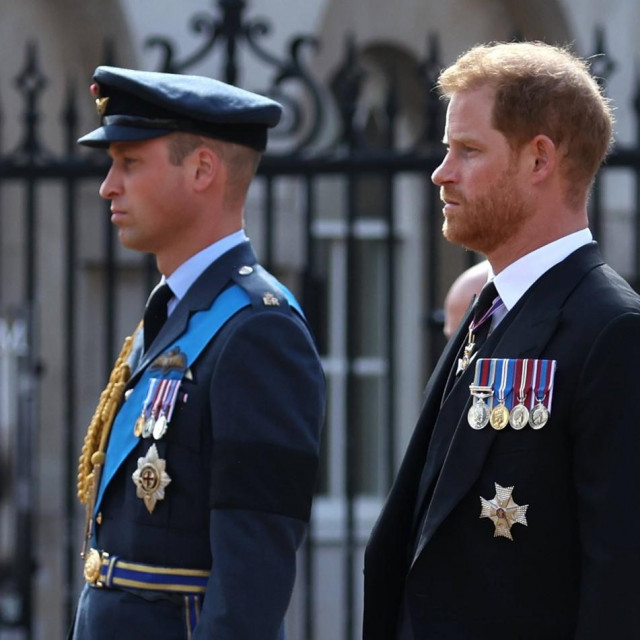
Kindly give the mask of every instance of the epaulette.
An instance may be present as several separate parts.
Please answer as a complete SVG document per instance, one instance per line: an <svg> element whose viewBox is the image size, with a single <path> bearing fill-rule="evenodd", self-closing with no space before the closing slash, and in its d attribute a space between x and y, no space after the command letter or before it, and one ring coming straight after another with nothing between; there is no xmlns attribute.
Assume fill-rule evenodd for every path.
<svg viewBox="0 0 640 640"><path fill-rule="evenodd" d="M252 307L256 308L267 307L277 307L288 309L290 305L283 285L274 277L258 264L252 265L244 265L235 269L232 275L233 281L245 291L249 295Z"/></svg>

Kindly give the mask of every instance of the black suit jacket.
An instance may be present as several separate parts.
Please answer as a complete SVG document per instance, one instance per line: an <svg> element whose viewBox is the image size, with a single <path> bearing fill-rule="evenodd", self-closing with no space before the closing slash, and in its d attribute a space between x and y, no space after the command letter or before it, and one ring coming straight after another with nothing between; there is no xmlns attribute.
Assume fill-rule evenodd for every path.
<svg viewBox="0 0 640 640"><path fill-rule="evenodd" d="M102 524L96 530L98 548L127 561L179 568L208 569L212 570L194 638L224 640L275 640L283 637L282 624L294 583L296 550L301 543L309 516L318 462L320 430L324 407L324 380L316 350L304 321L284 301L278 306L266 306L260 295L228 321L191 367L191 379L183 379L181 389L187 400L178 402L166 435L155 444L172 480L152 514L148 513L131 478L139 457L144 456L153 441L141 439L107 486L100 507ZM85 587L76 619L75 637L79 640L187 638L182 598ZM133 373L127 388L133 388L146 368L185 331L191 314L208 307L235 280L243 286L238 267L257 264L248 242L233 248L210 266L186 293L144 356L138 347L132 355Z"/></svg>
<svg viewBox="0 0 640 640"><path fill-rule="evenodd" d="M510 312L482 348L479 357L556 359L557 367L551 417L544 429L473 430L467 423L473 365L461 376L441 406L445 383L464 338L468 317L446 348L427 386L425 404L395 483L370 538L365 557L364 640L388 640L395 638L401 609L408 617L416 640L508 638L512 640L635 638L640 632L640 586L635 577L640 569L640 408L640 299L602 260L594 243L583 247L541 277ZM513 525L513 541L495 536L492 521L480 518L480 498L493 499L496 484L513 489L515 503L528 505L528 526ZM418 488L433 430L449 430L451 440L424 519L416 518L423 497Z"/></svg>

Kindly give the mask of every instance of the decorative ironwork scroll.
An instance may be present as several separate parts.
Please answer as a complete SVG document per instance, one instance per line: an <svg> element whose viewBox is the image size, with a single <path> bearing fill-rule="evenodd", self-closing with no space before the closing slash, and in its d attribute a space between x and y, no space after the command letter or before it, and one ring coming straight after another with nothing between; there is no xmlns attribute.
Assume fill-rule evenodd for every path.
<svg viewBox="0 0 640 640"><path fill-rule="evenodd" d="M313 145L321 135L323 124L323 102L321 87L313 78L303 59L303 50L318 47L318 40L312 36L302 35L293 37L289 43L286 57L279 57L271 53L263 46L262 41L271 31L271 24L265 19L249 19L245 17L246 0L218 0L218 14L199 13L191 19L191 30L203 36L203 41L196 50L181 60L177 59L174 45L170 39L162 36L153 36L146 41L145 46L159 48L162 53L159 70L172 73L184 73L205 59L216 47L224 45L224 81L236 85L239 79L238 56L240 47L244 46L262 63L273 70L270 86L258 91L273 98L283 104L285 111L283 120L273 133L279 138L287 140L287 153L296 153Z"/></svg>

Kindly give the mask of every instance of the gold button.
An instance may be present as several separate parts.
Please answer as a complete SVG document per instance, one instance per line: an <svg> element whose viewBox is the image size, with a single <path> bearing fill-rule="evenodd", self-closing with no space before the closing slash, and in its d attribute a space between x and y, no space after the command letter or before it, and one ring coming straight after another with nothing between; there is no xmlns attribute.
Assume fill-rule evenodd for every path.
<svg viewBox="0 0 640 640"><path fill-rule="evenodd" d="M102 513L100 512L96 515L96 519L95 520L98 525L101 525L102 523Z"/></svg>

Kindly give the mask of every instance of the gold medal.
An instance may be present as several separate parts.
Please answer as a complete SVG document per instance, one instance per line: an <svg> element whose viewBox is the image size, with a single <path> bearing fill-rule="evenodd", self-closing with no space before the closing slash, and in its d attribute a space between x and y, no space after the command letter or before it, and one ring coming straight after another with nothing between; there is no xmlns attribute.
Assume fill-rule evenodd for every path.
<svg viewBox="0 0 640 640"><path fill-rule="evenodd" d="M133 432L135 437L141 437L143 433L145 422L144 414L142 414L137 420L134 426Z"/></svg>
<svg viewBox="0 0 640 640"><path fill-rule="evenodd" d="M496 430L501 430L505 428L509 422L509 411L505 405L503 400L498 405L492 409L490 416L490 423L492 427Z"/></svg>

